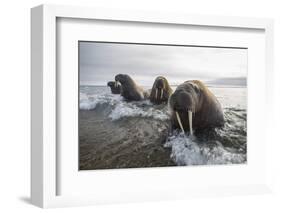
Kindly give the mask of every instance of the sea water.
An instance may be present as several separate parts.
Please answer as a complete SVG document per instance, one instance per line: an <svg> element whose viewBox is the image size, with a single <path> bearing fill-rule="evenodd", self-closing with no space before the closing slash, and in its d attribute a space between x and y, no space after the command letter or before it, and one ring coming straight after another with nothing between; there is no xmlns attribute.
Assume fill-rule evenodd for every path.
<svg viewBox="0 0 281 213"><path fill-rule="evenodd" d="M162 145L165 148L170 149L170 159L178 166L186 165L238 164L247 162L247 88L223 85L209 85L208 87L214 94L222 105L226 122L223 128L217 128L210 132L195 134L194 136L184 135L181 131L175 130L171 135L167 136ZM126 125L128 119L132 122L136 122L141 119L146 119L149 121L158 122L160 126L169 122L169 110L167 105L153 105L149 100L128 102L123 99L120 95L111 94L109 87L101 86L80 86L80 111L94 111L98 115L98 119L102 121L106 121L107 125L102 126L106 129L109 125L111 129L118 125ZM106 141L110 140L117 141L122 145L122 139L117 140L117 135L111 135L109 130L108 136L104 140L105 135L97 139L98 141L102 140ZM144 128L145 123L129 134L132 139L139 135L138 131Z"/></svg>

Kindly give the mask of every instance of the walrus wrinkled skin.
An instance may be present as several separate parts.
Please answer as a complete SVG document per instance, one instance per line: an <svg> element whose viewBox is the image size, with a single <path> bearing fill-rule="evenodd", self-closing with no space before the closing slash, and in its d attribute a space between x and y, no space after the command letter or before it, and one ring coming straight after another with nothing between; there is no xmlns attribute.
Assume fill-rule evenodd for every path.
<svg viewBox="0 0 281 213"><path fill-rule="evenodd" d="M171 95L173 91L168 82L166 78L161 76L160 76L155 79L149 98L152 103L156 104L167 103L169 98Z"/></svg>
<svg viewBox="0 0 281 213"><path fill-rule="evenodd" d="M108 85L111 89L112 94L120 94L121 92L121 85L113 81L109 81L107 84L107 87Z"/></svg>
<svg viewBox="0 0 281 213"><path fill-rule="evenodd" d="M211 92L201 81L195 80L189 80L178 86L174 93L170 96L169 103L169 107L171 111L171 125L172 129L183 129L183 131L189 131L191 135L193 130L203 130L223 126L225 121L222 108L219 102L215 96ZM191 123L191 130L189 123Z"/></svg>
<svg viewBox="0 0 281 213"><path fill-rule="evenodd" d="M139 101L149 97L149 95L147 91L145 91L142 87L138 86L130 76L126 74L119 74L115 76L115 81L120 83L121 85L121 96L122 96L128 101Z"/></svg>

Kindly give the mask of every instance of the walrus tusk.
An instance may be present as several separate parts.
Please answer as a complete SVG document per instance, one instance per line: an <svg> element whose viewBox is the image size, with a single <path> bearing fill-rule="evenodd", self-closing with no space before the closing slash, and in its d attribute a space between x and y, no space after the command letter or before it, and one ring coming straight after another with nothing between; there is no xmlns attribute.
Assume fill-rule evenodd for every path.
<svg viewBox="0 0 281 213"><path fill-rule="evenodd" d="M176 114L177 120L183 133L184 135L185 133L181 122L180 117L177 111L175 112Z"/></svg>
<svg viewBox="0 0 281 213"><path fill-rule="evenodd" d="M157 101L158 90L159 89L156 89L155 98Z"/></svg>
<svg viewBox="0 0 281 213"><path fill-rule="evenodd" d="M117 87L118 83L118 81L115 81L115 85L113 86Z"/></svg>
<svg viewBox="0 0 281 213"><path fill-rule="evenodd" d="M190 135L193 135L192 122L192 111L188 110L188 114L189 124L190 131Z"/></svg>
<svg viewBox="0 0 281 213"><path fill-rule="evenodd" d="M159 99L162 99L163 95L163 89L161 89L161 98Z"/></svg>

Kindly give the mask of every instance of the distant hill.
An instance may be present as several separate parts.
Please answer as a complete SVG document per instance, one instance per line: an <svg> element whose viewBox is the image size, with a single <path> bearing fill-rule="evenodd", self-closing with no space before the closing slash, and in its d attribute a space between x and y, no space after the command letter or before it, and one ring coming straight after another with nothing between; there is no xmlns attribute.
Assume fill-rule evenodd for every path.
<svg viewBox="0 0 281 213"><path fill-rule="evenodd" d="M247 79L244 77L238 77L234 78L222 78L206 81L205 83L209 85L221 85L238 86L247 86Z"/></svg>

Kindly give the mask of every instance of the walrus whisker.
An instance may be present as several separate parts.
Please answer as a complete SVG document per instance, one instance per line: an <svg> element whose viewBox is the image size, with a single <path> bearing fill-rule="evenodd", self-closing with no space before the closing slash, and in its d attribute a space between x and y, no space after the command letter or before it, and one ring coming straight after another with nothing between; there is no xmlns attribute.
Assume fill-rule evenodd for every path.
<svg viewBox="0 0 281 213"><path fill-rule="evenodd" d="M192 122L192 111L190 110L188 110L188 114L189 124L190 131L190 135L193 135Z"/></svg>
<svg viewBox="0 0 281 213"><path fill-rule="evenodd" d="M157 100L158 93L158 89L156 87L155 99Z"/></svg>
<svg viewBox="0 0 281 213"><path fill-rule="evenodd" d="M182 123L181 122L180 117L177 111L175 112L176 114L177 120L183 133L184 134L185 134Z"/></svg>
<svg viewBox="0 0 281 213"><path fill-rule="evenodd" d="M161 94L160 99L162 99L163 95L163 87L161 90Z"/></svg>

